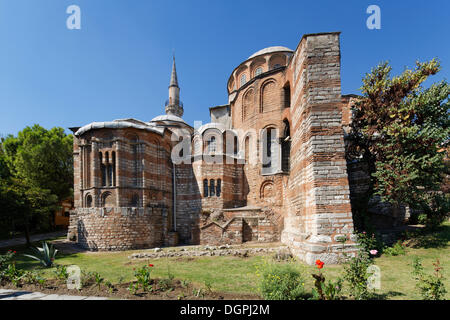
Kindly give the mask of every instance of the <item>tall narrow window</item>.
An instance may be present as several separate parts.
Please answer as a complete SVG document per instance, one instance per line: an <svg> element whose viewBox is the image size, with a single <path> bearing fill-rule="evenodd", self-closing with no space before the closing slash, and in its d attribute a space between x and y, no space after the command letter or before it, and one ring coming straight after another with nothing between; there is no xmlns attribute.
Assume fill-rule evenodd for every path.
<svg viewBox="0 0 450 320"><path fill-rule="evenodd" d="M255 71L255 77L261 74L262 74L263 70L262 67L258 67Z"/></svg>
<svg viewBox="0 0 450 320"><path fill-rule="evenodd" d="M213 135L208 142L208 153L215 153L216 151L216 139Z"/></svg>
<svg viewBox="0 0 450 320"><path fill-rule="evenodd" d="M106 172L106 168L103 162L103 156L101 152L99 152L100 172L101 170L101 186L106 186L106 176L107 176Z"/></svg>
<svg viewBox="0 0 450 320"><path fill-rule="evenodd" d="M92 197L91 195L87 195L86 200L86 207L92 207Z"/></svg>
<svg viewBox="0 0 450 320"><path fill-rule="evenodd" d="M245 148L244 153L245 151L244 157L245 155L245 163L248 164L249 162L249 142L250 138L248 137L246 137L245 142Z"/></svg>
<svg viewBox="0 0 450 320"><path fill-rule="evenodd" d="M219 179L217 180L216 193L217 197L220 197L221 193L221 179Z"/></svg>
<svg viewBox="0 0 450 320"><path fill-rule="evenodd" d="M285 127L284 132L284 136L282 139L282 171L285 172L289 172L290 168L290 152L291 146L290 127L289 123L286 118L283 122L284 122Z"/></svg>
<svg viewBox="0 0 450 320"><path fill-rule="evenodd" d="M111 176L112 172L111 167L109 156L109 152L105 152L105 164L106 178L106 182L105 186L111 186L112 181L111 180Z"/></svg>
<svg viewBox="0 0 450 320"><path fill-rule="evenodd" d="M272 136L272 131L271 129L267 129L265 132L265 145L264 143L265 149L263 155L263 167L267 168L271 167L271 160Z"/></svg>
<svg viewBox="0 0 450 320"><path fill-rule="evenodd" d="M284 108L290 108L291 103L290 96L291 96L290 87L289 83L283 88L284 98Z"/></svg>
<svg viewBox="0 0 450 320"><path fill-rule="evenodd" d="M208 197L208 192L209 190L208 185L208 181L209 180L205 179L203 181L203 195L205 198Z"/></svg>
<svg viewBox="0 0 450 320"><path fill-rule="evenodd" d="M115 186L116 186L116 153L114 152L112 152L112 185Z"/></svg>
<svg viewBox="0 0 450 320"><path fill-rule="evenodd" d="M210 192L209 196L212 197L215 195L215 181L216 180L212 179L210 181Z"/></svg>
<svg viewBox="0 0 450 320"><path fill-rule="evenodd" d="M246 76L244 73L242 76L241 74L240 82L240 86L242 86L247 82L246 80Z"/></svg>

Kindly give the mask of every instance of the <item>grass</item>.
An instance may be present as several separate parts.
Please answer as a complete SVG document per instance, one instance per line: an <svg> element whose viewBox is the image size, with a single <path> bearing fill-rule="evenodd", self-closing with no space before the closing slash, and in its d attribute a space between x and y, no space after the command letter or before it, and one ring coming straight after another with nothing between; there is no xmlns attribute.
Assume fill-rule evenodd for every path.
<svg viewBox="0 0 450 320"><path fill-rule="evenodd" d="M158 278L167 277L169 267L171 273L178 279L186 279L199 286L204 286L205 282L210 282L214 291L248 294L256 294L259 281L256 271L256 266L271 260L271 256L251 256L247 258L228 256L200 257L186 258L164 258L148 260L131 260L127 257L132 253L141 251L125 251L123 252L85 252L73 254L62 254L58 253L56 261L59 264L69 265L76 264L84 271L99 272L105 279L115 283L134 280L133 269L147 263L155 264L152 276ZM392 256L384 255L374 260L375 264L381 268L381 290L377 290L378 298L389 299L421 299L411 274L413 257L421 257L426 273L433 273L432 262L439 258L444 273L446 289L450 292L450 222L446 222L437 231L416 237L412 246L407 248L406 255ZM10 249L17 251L17 267L27 269L38 269L45 277L53 278L55 268L45 269L39 266L39 263L21 255L26 251L26 247L22 246ZM323 272L326 278L334 280L339 276L343 276L343 265L325 265ZM309 266L296 262L302 265L305 275L307 289L313 287L313 279L310 274L318 272L315 266ZM446 298L450 297L448 292Z"/></svg>

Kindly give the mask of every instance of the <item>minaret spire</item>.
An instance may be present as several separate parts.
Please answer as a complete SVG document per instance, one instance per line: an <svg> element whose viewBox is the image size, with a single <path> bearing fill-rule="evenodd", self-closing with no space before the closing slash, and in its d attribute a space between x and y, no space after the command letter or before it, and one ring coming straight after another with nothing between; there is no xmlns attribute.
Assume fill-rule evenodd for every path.
<svg viewBox="0 0 450 320"><path fill-rule="evenodd" d="M174 86L179 87L178 84L176 68L175 57L175 55L173 55L173 62L171 78L170 82L170 86Z"/></svg>
<svg viewBox="0 0 450 320"><path fill-rule="evenodd" d="M169 98L166 102L165 107L166 114L170 115L174 115L179 117L183 117L182 116L184 112L182 103L180 100L180 89L178 83L176 68L175 57L173 53L173 61L171 77L169 87Z"/></svg>

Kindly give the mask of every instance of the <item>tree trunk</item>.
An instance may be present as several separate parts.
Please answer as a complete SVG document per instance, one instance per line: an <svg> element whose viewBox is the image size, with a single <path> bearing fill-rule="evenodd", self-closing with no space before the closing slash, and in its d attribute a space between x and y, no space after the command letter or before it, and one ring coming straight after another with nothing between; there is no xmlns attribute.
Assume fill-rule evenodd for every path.
<svg viewBox="0 0 450 320"><path fill-rule="evenodd" d="M29 231L29 227L28 223L25 223L25 234L26 242L26 246L29 247L31 246L30 235Z"/></svg>

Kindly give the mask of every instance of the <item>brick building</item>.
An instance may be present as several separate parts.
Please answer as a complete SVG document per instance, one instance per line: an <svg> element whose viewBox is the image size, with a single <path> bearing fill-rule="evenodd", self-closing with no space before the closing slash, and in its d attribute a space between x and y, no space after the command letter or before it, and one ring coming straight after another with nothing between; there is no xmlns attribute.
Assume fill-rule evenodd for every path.
<svg viewBox="0 0 450 320"><path fill-rule="evenodd" d="M281 241L289 246L293 253L310 264L319 258L327 263L336 263L343 252L354 253L353 225L344 141L344 129L351 120L349 105L352 96L341 96L339 32L304 35L295 50L282 47L271 47L258 51L240 64L232 71L227 84L229 103L210 108L211 123L193 128L182 119L184 111L174 62L169 88L169 98L165 104L165 114L147 122L131 119L123 119L106 122L96 122L74 129L74 180L75 209L72 213L69 236L88 248L96 250L119 250L181 244L234 244L249 241ZM341 236L349 239L344 246L338 241Z"/></svg>

